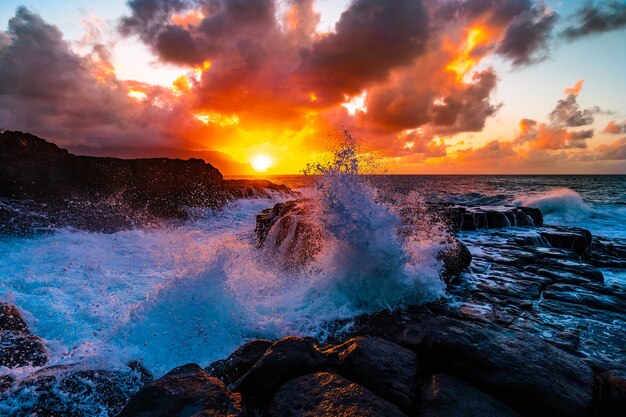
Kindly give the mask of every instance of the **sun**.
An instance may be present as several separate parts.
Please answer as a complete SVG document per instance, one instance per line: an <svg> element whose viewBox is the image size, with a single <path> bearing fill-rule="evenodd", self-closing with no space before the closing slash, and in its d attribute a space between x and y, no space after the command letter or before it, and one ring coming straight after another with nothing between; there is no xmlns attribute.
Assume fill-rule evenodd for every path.
<svg viewBox="0 0 626 417"><path fill-rule="evenodd" d="M263 172L267 171L267 169L273 165L273 160L271 157L264 155L257 155L251 158L250 163L253 169L258 172Z"/></svg>

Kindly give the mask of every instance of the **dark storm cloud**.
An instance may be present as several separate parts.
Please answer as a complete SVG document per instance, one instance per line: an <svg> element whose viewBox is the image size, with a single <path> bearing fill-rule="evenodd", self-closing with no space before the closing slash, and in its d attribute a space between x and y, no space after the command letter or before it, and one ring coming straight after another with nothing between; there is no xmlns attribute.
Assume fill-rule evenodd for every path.
<svg viewBox="0 0 626 417"><path fill-rule="evenodd" d="M132 0L128 3L132 15L122 18L119 28L124 35L137 34L146 43L165 61L180 64L198 65L207 59L212 59L231 52L233 47L242 39L253 39L257 41L271 37L277 29L274 0ZM197 10L201 12L203 17L194 24L179 25L173 24L172 19L176 14L192 11Z"/></svg>
<svg viewBox="0 0 626 417"><path fill-rule="evenodd" d="M490 27L497 27L504 28L504 36L493 46L495 52L512 62L515 66L528 65L543 60L549 55L549 45L552 32L558 17L556 13L547 9L543 3L527 0L451 0L439 2L435 9L435 16L442 22L468 20L478 20Z"/></svg>
<svg viewBox="0 0 626 417"><path fill-rule="evenodd" d="M331 100L341 100L343 95L352 95L358 92L372 82L384 79L393 68L411 63L415 57L424 52L428 35L428 17L421 1L411 0L384 1L376 0L354 0L343 14L336 25L335 32L314 43L311 48L302 50L301 76L318 89L320 94Z"/></svg>
<svg viewBox="0 0 626 417"><path fill-rule="evenodd" d="M444 0L438 2L436 7L435 16L439 19L446 21L455 20L460 20L466 18L474 19L484 15L489 14L489 22L493 24L500 25L508 23L511 19L523 12L531 9L533 2L529 0Z"/></svg>
<svg viewBox="0 0 626 417"><path fill-rule="evenodd" d="M602 111L596 106L589 109L581 110L577 102L577 94L570 94L564 99L558 101L554 110L549 114L549 118L552 124L556 126L573 127L583 126L592 124L594 120L594 115Z"/></svg>
<svg viewBox="0 0 626 417"><path fill-rule="evenodd" d="M562 32L562 36L566 39L571 41L585 36L607 32L626 28L626 2L620 1L605 1L598 3L588 3L579 9L572 17L575 22L573 25L567 28Z"/></svg>
<svg viewBox="0 0 626 417"><path fill-rule="evenodd" d="M532 8L521 13L514 17L507 28L504 37L497 48L497 53L510 60L515 65L528 65L545 59L549 54L549 49L548 47L550 35L558 16L553 12L549 12L542 8Z"/></svg>
<svg viewBox="0 0 626 417"><path fill-rule="evenodd" d="M501 105L491 103L491 94L497 84L497 77L493 69L474 73L472 83L467 84L442 99L442 104L433 105L433 118L432 122L438 133L451 134L462 132L474 132L483 130L487 118L495 114Z"/></svg>
<svg viewBox="0 0 626 417"><path fill-rule="evenodd" d="M154 116L158 120L161 110L147 106L138 107L128 98L125 86L111 76L113 68L109 60L109 52L101 45L95 45L90 55L82 57L74 53L58 28L45 22L40 16L21 6L8 24L8 31L3 33L0 50L0 127L24 130L43 135L71 140L75 143L102 143L110 140L123 142L140 137L147 139L156 133L150 122Z"/></svg>

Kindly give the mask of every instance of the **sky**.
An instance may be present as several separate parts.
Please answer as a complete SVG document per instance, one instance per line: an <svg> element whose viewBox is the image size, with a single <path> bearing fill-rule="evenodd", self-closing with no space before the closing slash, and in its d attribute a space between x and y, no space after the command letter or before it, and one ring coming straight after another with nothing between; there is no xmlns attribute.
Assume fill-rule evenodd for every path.
<svg viewBox="0 0 626 417"><path fill-rule="evenodd" d="M438 0L113 0L107 2L30 0L2 0L0 7L0 129L28 131L79 154L131 157L202 157L226 174L292 174L324 156L341 138L346 129L358 142L361 152L374 156L389 173L450 174L544 174L626 173L626 1Z"/></svg>

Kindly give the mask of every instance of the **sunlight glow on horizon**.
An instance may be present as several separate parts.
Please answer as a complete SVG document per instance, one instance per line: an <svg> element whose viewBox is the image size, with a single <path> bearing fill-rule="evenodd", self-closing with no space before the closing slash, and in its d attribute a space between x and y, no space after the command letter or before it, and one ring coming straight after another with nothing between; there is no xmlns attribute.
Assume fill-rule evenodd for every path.
<svg viewBox="0 0 626 417"><path fill-rule="evenodd" d="M271 157L264 155L256 155L250 159L250 164L255 171L259 173L265 172L275 163Z"/></svg>

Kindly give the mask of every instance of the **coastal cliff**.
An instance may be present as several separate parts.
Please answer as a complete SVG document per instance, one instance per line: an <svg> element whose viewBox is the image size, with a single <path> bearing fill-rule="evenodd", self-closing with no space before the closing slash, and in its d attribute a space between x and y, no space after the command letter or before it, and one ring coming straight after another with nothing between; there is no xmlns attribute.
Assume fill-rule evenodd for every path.
<svg viewBox="0 0 626 417"><path fill-rule="evenodd" d="M109 232L151 223L163 219L186 219L188 215L187 208L196 207L218 209L234 199L281 194L287 195L292 194L288 187L263 180L225 180L219 170L200 159L185 160L162 158L138 159L80 156L74 155L52 143L27 133L11 131L0 132L0 200L0 232L11 233L27 232L35 227L39 228L69 226L90 230Z"/></svg>

